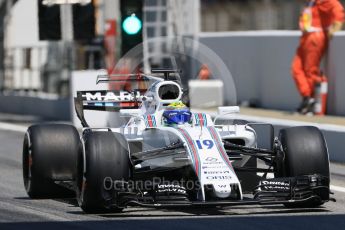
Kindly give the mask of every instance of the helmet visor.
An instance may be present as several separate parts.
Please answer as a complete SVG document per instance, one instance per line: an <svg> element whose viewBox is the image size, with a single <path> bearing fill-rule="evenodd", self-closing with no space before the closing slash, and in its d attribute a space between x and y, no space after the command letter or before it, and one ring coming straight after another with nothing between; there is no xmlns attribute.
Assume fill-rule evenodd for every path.
<svg viewBox="0 0 345 230"><path fill-rule="evenodd" d="M163 113L163 117L166 119L166 123L169 125L177 124L181 124L188 123L191 119L191 112L188 110L168 110Z"/></svg>

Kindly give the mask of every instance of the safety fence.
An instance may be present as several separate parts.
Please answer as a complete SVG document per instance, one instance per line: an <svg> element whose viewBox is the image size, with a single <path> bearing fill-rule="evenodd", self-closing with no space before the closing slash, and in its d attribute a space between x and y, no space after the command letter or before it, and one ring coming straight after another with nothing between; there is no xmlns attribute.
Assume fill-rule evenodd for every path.
<svg viewBox="0 0 345 230"><path fill-rule="evenodd" d="M5 51L4 75L2 81L2 92L6 94L20 94L20 95L40 93L55 95L56 97L69 95L68 87L71 71L81 69L99 69L104 68L104 51L100 46L84 45L74 45L72 50L66 50L61 42L51 42L44 45L27 47L17 47L7 48Z"/></svg>

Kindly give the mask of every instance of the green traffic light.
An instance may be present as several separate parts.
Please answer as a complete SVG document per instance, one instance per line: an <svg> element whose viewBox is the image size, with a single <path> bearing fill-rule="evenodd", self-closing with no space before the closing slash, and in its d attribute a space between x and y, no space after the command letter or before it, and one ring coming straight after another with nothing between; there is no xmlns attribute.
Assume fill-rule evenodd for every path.
<svg viewBox="0 0 345 230"><path fill-rule="evenodd" d="M130 35L134 35L138 33L142 27L142 23L140 19L134 14L130 15L132 16L129 16L123 21L122 26L123 30L128 34Z"/></svg>

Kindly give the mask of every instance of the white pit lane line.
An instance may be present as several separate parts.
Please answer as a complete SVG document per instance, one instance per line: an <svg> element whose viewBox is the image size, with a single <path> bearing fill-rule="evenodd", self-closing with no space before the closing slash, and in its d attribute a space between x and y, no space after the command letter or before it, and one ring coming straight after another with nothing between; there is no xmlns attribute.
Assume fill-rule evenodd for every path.
<svg viewBox="0 0 345 230"><path fill-rule="evenodd" d="M335 191L345 193L345 187L338 186L332 185L330 185L330 189L331 191Z"/></svg>
<svg viewBox="0 0 345 230"><path fill-rule="evenodd" d="M27 131L27 127L25 126L12 124L8 123L0 122L0 129L3 130L7 130L19 132L24 133ZM333 191L345 193L345 187L344 187L333 185L330 186L331 191Z"/></svg>
<svg viewBox="0 0 345 230"><path fill-rule="evenodd" d="M0 122L0 129L3 130L7 130L19 132L25 133L26 132L28 127L25 126L12 124L8 123Z"/></svg>

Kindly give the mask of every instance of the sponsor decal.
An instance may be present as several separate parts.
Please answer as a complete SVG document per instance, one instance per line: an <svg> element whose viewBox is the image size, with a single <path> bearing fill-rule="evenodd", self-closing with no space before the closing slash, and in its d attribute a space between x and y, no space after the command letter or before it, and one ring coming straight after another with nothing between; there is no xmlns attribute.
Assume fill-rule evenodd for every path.
<svg viewBox="0 0 345 230"><path fill-rule="evenodd" d="M217 186L220 188L226 188L228 186L224 184L222 184Z"/></svg>
<svg viewBox="0 0 345 230"><path fill-rule="evenodd" d="M203 162L204 165L224 165L224 163L222 162Z"/></svg>
<svg viewBox="0 0 345 230"><path fill-rule="evenodd" d="M209 166L211 165L205 165L207 166L202 166L202 169L228 169L228 166L220 165L213 165Z"/></svg>
<svg viewBox="0 0 345 230"><path fill-rule="evenodd" d="M228 180L232 179L232 177L228 175L210 175L205 177L207 178L205 179L210 180Z"/></svg>
<svg viewBox="0 0 345 230"><path fill-rule="evenodd" d="M231 191L229 190L220 190L216 192L223 193L227 193Z"/></svg>
<svg viewBox="0 0 345 230"><path fill-rule="evenodd" d="M208 175L213 174L213 175L216 174L228 174L231 172L229 171L204 171L204 174L210 174Z"/></svg>
<svg viewBox="0 0 345 230"><path fill-rule="evenodd" d="M204 160L210 162L216 162L219 160L216 158L212 157L208 157Z"/></svg>
<svg viewBox="0 0 345 230"><path fill-rule="evenodd" d="M181 189L185 187L179 186L181 185L167 184L162 184L158 185L158 187L159 189L164 188L181 188Z"/></svg>
<svg viewBox="0 0 345 230"><path fill-rule="evenodd" d="M171 188L167 189L158 189L157 192L160 193L170 192L177 193L186 194L186 191L181 189Z"/></svg>
<svg viewBox="0 0 345 230"><path fill-rule="evenodd" d="M262 190L273 191L289 191L290 189L290 184L289 182L279 181L268 181L263 180L265 181L260 181L260 187Z"/></svg>
<svg viewBox="0 0 345 230"><path fill-rule="evenodd" d="M146 97L142 95L141 95L139 91L133 92L121 91L117 93L118 92L107 91L109 92L87 92L83 95L82 96L84 100L91 101L132 101L135 99L139 99L144 100Z"/></svg>
<svg viewBox="0 0 345 230"><path fill-rule="evenodd" d="M185 188L179 185L167 184L161 184L157 186L157 192L160 193L171 192L175 193L186 194L186 192Z"/></svg>

